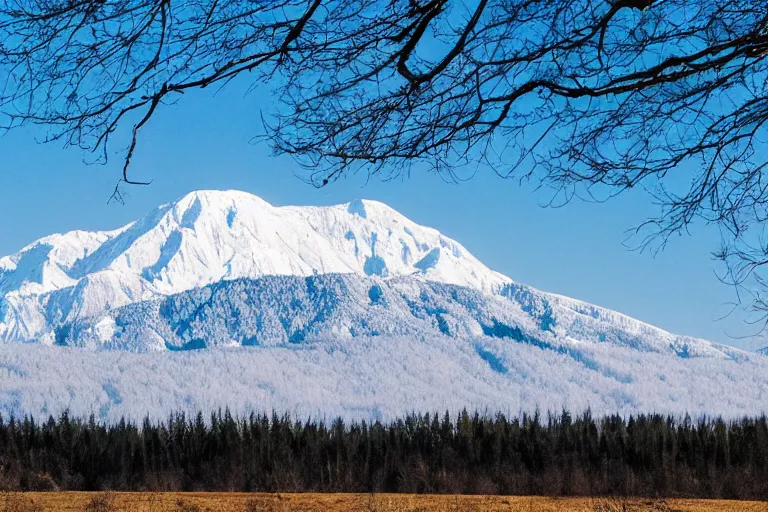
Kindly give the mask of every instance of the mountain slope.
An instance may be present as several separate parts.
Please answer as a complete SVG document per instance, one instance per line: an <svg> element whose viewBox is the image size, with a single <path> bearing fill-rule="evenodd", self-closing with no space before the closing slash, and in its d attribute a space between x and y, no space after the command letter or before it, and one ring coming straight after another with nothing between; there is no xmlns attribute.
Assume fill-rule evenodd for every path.
<svg viewBox="0 0 768 512"><path fill-rule="evenodd" d="M238 414L275 409L300 415L390 419L409 412L466 408L509 412L590 408L597 413L651 412L736 415L764 413L768 402L768 358L704 340L672 334L622 314L562 296L541 292L488 269L456 242L427 227L417 225L380 202L360 201L329 207L275 207L245 192L194 192L121 229L102 232L79 231L46 237L0 260L0 414L92 414L111 422L123 415L164 417L169 411L206 412L228 406Z"/></svg>
<svg viewBox="0 0 768 512"><path fill-rule="evenodd" d="M54 327L116 307L182 292L223 280L270 275L312 275L316 273L349 273L365 276L411 276L470 287L490 292L511 281L481 264L458 243L429 228L415 224L383 204L369 200L328 207L274 207L255 196L240 192L200 191L188 195L174 203L160 207L142 219L113 232L76 232L51 236L35 242L14 255L0 259L0 341L51 341Z"/></svg>
<svg viewBox="0 0 768 512"><path fill-rule="evenodd" d="M7 257L0 258L0 342L28 341L143 351L210 345L255 344L255 333L215 330L212 322L184 319L205 325L206 340L183 339L176 334L178 321L160 318L156 313L170 304L200 301L201 294L216 293L218 304L209 318L240 314L239 295L259 294L261 307L248 313L274 322L261 327L259 344L318 337L429 332L451 336L488 335L524 330L531 339L545 339L558 345L608 341L644 350L665 351L679 356L735 354L739 351L688 337L675 335L610 310L524 286L484 266L462 246L433 229L416 224L382 203L362 200L330 207L274 207L252 194L233 191L198 191L158 208L137 222L113 231L95 232L78 231L46 237ZM273 279L269 276L317 277L334 276L326 280ZM369 297L375 286L383 296L379 302ZM328 312L321 307L333 308L332 318L320 322ZM262 281L228 286L241 279ZM302 327L290 332L293 324L303 321ZM133 328L121 319L133 317ZM328 303L330 292L336 303ZM339 294L333 287L347 290Z"/></svg>
<svg viewBox="0 0 768 512"><path fill-rule="evenodd" d="M450 337L464 339L483 337L504 339L578 357L583 344L612 344L646 352L664 353L680 357L742 358L747 354L734 348L684 336L673 335L644 324L621 322L615 313L594 307L573 310L570 303L515 283L505 285L492 295L466 287L404 277L385 279L347 274L327 274L307 277L280 276L224 281L162 299L136 303L66 325L56 330L56 344L94 349L120 349L140 352L199 348L215 346L267 346L304 343L309 340L331 340L367 336Z"/></svg>
<svg viewBox="0 0 768 512"><path fill-rule="evenodd" d="M458 413L463 407L483 413L560 412L564 407L577 414L588 408L595 414L654 412L678 416L719 415L729 418L765 413L768 402L768 358L754 355L744 359L683 358L607 344L584 344L581 348L582 361L567 354L505 339L435 337L363 336L351 339L260 347L136 354L119 351L96 352L74 348L11 344L0 346L0 414L32 414L41 420L67 410L74 416L116 421L124 415L139 422L147 415L163 421L170 412L207 413L228 407L236 415L270 411L287 412L298 418L392 419L414 412Z"/></svg>

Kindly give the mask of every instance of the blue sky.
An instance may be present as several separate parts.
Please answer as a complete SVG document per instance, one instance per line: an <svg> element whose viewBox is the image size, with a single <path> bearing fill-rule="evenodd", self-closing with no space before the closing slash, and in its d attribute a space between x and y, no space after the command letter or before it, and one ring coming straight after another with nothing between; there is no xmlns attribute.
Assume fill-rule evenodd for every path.
<svg viewBox="0 0 768 512"><path fill-rule="evenodd" d="M75 229L104 229L118 227L139 217L158 204L173 200L194 189L241 189L258 195L273 204L335 204L357 198L376 199L387 203L415 221L433 227L455 239L486 264L520 282L608 307L674 332L693 335L753 349L753 341L733 338L754 331L738 314L719 321L734 298L732 290L718 282L715 273L720 267L709 256L720 240L715 229L702 225L694 226L691 235L673 239L666 250L656 256L627 250L622 244L626 230L654 212L649 199L640 194L622 196L602 205L576 202L558 209L540 207L549 197L528 186L499 178L489 170L479 172L472 180L459 184L447 183L437 176L416 171L408 178L385 182L356 175L319 190L297 178L298 165L289 157L273 157L267 145L250 143L260 126L259 109L269 109L269 94L260 89L248 96L233 88L216 93L187 94L179 104L163 108L142 132L133 165L133 179L153 179L152 186L127 188L126 205L107 204L121 165L119 155L113 155L107 166L83 164L84 153L76 149L62 150L61 145L35 143L45 132L26 128L0 138L2 184L0 188L0 255L10 254L43 235Z"/></svg>

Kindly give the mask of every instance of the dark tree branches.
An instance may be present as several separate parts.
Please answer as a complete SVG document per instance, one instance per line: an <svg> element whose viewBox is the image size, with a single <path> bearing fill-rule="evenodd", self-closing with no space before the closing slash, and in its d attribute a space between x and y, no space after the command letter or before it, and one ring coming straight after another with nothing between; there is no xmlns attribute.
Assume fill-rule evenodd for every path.
<svg viewBox="0 0 768 512"><path fill-rule="evenodd" d="M659 214L639 228L640 240L658 247L698 219L718 225L724 234L724 249L717 255L729 262L729 283L755 283L768 257L768 245L760 238L768 210L768 187L762 175L768 161L765 144L768 115L768 3L752 0L330 0L11 0L0 5L0 60L3 70L0 105L8 129L28 122L49 127L49 139L93 151L103 162L112 136L124 126L129 136L121 180L131 184L131 164L140 134L158 111L188 90L222 85L244 75L255 84L269 81L281 103L267 119L267 137L278 152L294 155L308 170L308 179L320 187L358 169L387 179L417 165L456 179L464 166L488 165L501 176L532 179L551 190L557 201L577 196L603 198L637 187L648 189L660 204Z"/></svg>
<svg viewBox="0 0 768 512"><path fill-rule="evenodd" d="M187 90L226 82L243 72L268 64L263 73L272 74L279 63L300 47L302 33L322 2L316 0L310 4L302 0L259 2L168 0L117 0L61 1L21 0L5 2L0 8L0 53L4 74L0 100L8 129L28 122L50 127L48 141L59 141L97 153L105 162L111 135L124 123L133 125L123 167L122 182L141 183L130 178L129 167L137 145L137 136L162 104Z"/></svg>

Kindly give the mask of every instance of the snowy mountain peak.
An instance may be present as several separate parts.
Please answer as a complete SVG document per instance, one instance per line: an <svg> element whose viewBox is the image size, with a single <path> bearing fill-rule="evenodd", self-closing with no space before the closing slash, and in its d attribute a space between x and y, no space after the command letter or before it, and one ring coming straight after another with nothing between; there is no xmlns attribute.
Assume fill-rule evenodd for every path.
<svg viewBox="0 0 768 512"><path fill-rule="evenodd" d="M768 358L703 340L673 334L621 314L562 296L541 292L490 270L455 241L410 220L381 202L362 200L326 207L276 207L253 195L235 191L198 191L159 207L137 221L114 231L77 231L45 237L0 260L0 412L4 414L56 414L65 410L86 416L97 411L101 420L117 420L121 415L165 417L171 410L193 413L227 405L242 414L255 410L299 410L311 416L346 416L381 419L412 410L559 410L617 412L713 413L734 415L764 411ZM79 352L52 347L12 345L18 341L81 348ZM203 348L248 346L248 350L194 350ZM177 358L176 351L196 351Z"/></svg>
<svg viewBox="0 0 768 512"><path fill-rule="evenodd" d="M332 206L274 206L254 195L237 191L197 191L155 209L137 221L113 231L94 232L78 231L46 237L0 260L0 342L23 341L146 350L204 346L288 341L328 335L341 336L430 333L455 337L491 336L572 353L570 347L586 342L616 344L640 350L671 353L681 357L736 357L731 349L702 340L675 335L610 310L521 285L483 265L460 244L434 229L418 225L383 203L363 199Z"/></svg>
<svg viewBox="0 0 768 512"><path fill-rule="evenodd" d="M383 278L407 276L464 286L490 292L511 281L486 267L457 243L433 229L416 224L381 202L357 199L346 204L323 207L276 207L254 195L238 191L195 191L170 204L160 206L141 219L114 231L94 232L78 231L47 237L25 247L19 253L0 259L0 340L26 340L46 335L53 315L58 323L135 302L170 295L225 280L273 275L353 274Z"/></svg>

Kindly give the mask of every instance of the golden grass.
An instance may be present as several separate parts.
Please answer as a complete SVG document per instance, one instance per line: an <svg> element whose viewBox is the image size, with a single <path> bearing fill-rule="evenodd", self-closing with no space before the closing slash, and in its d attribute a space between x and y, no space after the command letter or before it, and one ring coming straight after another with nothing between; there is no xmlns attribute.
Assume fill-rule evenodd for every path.
<svg viewBox="0 0 768 512"><path fill-rule="evenodd" d="M671 500L665 501L641 499L635 500L611 499L481 496L365 494L314 494L178 493L96 493L53 492L49 493L0 494L0 512L348 512L560 512L745 512L768 512L768 504L760 502L713 500Z"/></svg>

